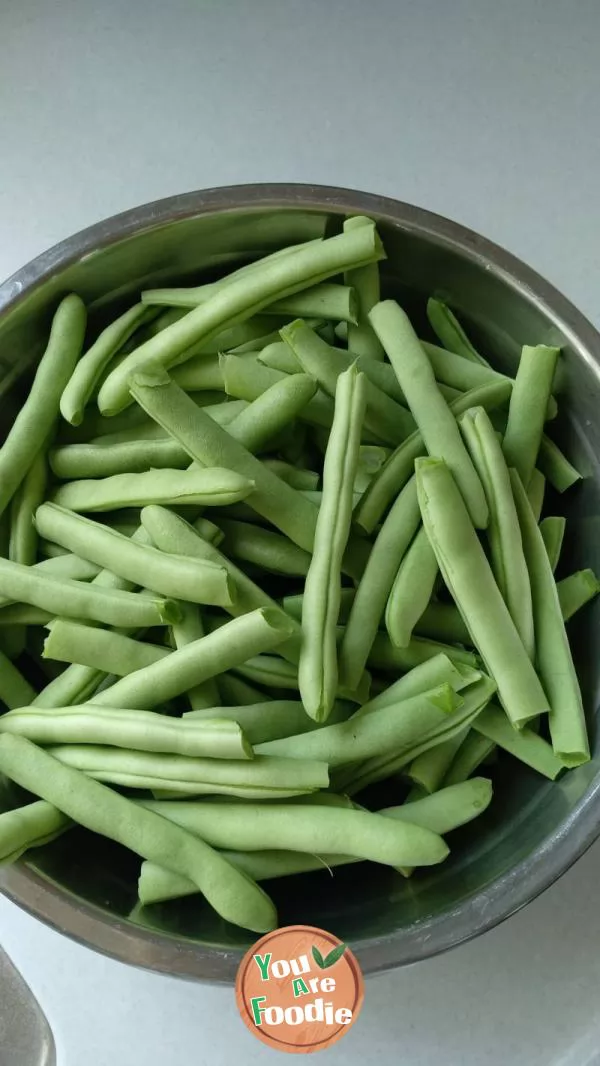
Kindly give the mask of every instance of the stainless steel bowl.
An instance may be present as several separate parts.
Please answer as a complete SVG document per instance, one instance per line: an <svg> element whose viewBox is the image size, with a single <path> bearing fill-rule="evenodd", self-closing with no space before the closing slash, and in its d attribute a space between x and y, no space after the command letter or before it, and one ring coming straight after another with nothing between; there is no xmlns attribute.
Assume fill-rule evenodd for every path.
<svg viewBox="0 0 600 1066"><path fill-rule="evenodd" d="M425 296L435 291L457 308L475 339L499 366L514 367L521 343L559 343L564 352L561 416L557 431L588 478L560 501L570 517L563 571L580 566L600 567L600 430L596 416L600 394L600 335L560 293L518 260L476 234L441 217L400 202L343 189L287 184L239 186L186 194L147 205L102 222L56 246L18 272L0 288L0 419L11 415L30 365L39 355L57 297L72 289L81 294L99 320L145 284L187 280L225 263L311 236L324 226L335 229L344 213L365 213L377 220L389 257L384 269L386 291L397 296L419 322L423 320ZM495 770L496 798L487 815L453 837L453 857L441 868L406 882L392 872L371 866L341 869L332 880L327 872L272 884L282 925L296 920L327 928L350 942L367 974L433 956L494 926L548 887L579 857L600 833L600 755L596 746L593 760L554 785L513 764ZM180 976L229 983L252 938L220 921L196 898L134 914L137 861L120 848L77 831L0 874L0 887L9 897L38 918L87 945L129 963ZM600 676L598 605L586 609L572 624L571 634L590 722L593 728Z"/></svg>

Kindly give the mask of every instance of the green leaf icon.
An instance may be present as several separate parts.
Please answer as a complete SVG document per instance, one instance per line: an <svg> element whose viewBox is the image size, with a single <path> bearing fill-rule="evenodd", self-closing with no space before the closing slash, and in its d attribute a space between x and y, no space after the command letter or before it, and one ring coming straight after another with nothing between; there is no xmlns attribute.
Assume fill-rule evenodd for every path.
<svg viewBox="0 0 600 1066"><path fill-rule="evenodd" d="M318 948L314 944L311 949L313 958L316 963L321 969L325 968L326 964Z"/></svg>
<svg viewBox="0 0 600 1066"><path fill-rule="evenodd" d="M346 948L346 944L341 943L332 950L324 959L323 968L328 968L333 966L342 956Z"/></svg>

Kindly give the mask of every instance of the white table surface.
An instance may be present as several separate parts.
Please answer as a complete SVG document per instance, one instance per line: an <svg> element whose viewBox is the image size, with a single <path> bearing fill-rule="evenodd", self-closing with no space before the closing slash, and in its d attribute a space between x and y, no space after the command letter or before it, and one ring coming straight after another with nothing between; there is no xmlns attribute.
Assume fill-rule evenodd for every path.
<svg viewBox="0 0 600 1066"><path fill-rule="evenodd" d="M0 278L55 242L104 216L174 192L236 182L291 180L345 185L398 197L451 216L510 248L552 281L600 324L600 201L598 121L600 4L591 0L325 0L103 0L6 0L0 7ZM589 1066L600 1061L600 906L600 848L598 844L555 888L498 929L444 957L369 982L363 1014L350 1035L328 1053L328 1063L353 1064L375 1056L383 1063L461 1066ZM125 967L68 942L0 898L0 940L42 1002L55 1032L60 1066L196 1066L275 1061L241 1026L230 990L188 984Z"/></svg>

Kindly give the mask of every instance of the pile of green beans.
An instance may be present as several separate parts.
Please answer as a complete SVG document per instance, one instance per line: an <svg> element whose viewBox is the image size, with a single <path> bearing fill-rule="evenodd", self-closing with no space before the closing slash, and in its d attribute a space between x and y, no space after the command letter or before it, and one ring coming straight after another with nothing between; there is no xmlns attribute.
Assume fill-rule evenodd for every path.
<svg viewBox="0 0 600 1066"><path fill-rule="evenodd" d="M386 255L373 220L356 216L335 235L281 248L220 277L190 286L147 290L112 321L96 322L75 293L60 300L30 391L0 449L0 514L5 532L0 553L0 774L16 786L0 818L0 862L13 862L33 848L49 848L75 824L120 842L142 859L136 907L201 893L224 920L259 933L277 926L276 907L258 882L356 862L384 864L406 877L446 859L451 831L482 815L492 800L492 783L479 768L496 757L551 780L590 758L586 721L566 625L600 590L594 571L564 572L562 548L570 533L556 498L581 478L544 429L559 407L554 392L559 349L526 343L514 379L491 365L449 306L432 296L424 308L431 333L421 339L398 303L380 299L380 263Z"/></svg>

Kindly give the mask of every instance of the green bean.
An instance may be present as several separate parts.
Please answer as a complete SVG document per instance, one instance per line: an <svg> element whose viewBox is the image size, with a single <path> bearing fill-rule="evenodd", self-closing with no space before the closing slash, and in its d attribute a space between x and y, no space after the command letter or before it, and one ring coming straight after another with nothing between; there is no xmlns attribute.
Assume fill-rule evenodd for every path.
<svg viewBox="0 0 600 1066"><path fill-rule="evenodd" d="M542 438L546 407L551 392L560 349L544 345L530 346L524 345L509 404L509 415L502 445L507 465L516 469L526 489L537 461Z"/></svg>
<svg viewBox="0 0 600 1066"><path fill-rule="evenodd" d="M431 733L446 727L448 717L460 708L462 700L447 683L437 688L408 699L392 703L344 722L326 726L313 732L290 736L258 745L256 749L257 754L284 756L290 758L314 758L328 763L331 768L404 750L423 740Z"/></svg>
<svg viewBox="0 0 600 1066"><path fill-rule="evenodd" d="M25 706L10 711L0 718L0 733L16 734L41 745L70 744L106 745L136 751L222 759L253 759L252 749L237 722L206 719L202 721L170 717L150 711L79 706L51 709Z"/></svg>
<svg viewBox="0 0 600 1066"><path fill-rule="evenodd" d="M182 619L171 627L176 650L205 636L206 632L198 606L190 603L182 603ZM198 710L217 706L220 701L219 690L215 678L209 678L188 691L187 696L191 708Z"/></svg>
<svg viewBox="0 0 600 1066"><path fill-rule="evenodd" d="M421 637L412 637L408 645L404 648L393 646L386 633L379 632L374 639L368 660L368 665L378 670L395 672L400 671L408 671L439 654L446 654L454 664L462 664L473 667L477 666L477 658L474 653L457 646L450 645Z"/></svg>
<svg viewBox="0 0 600 1066"><path fill-rule="evenodd" d="M232 604L226 608L233 618L261 608L266 608L279 613L283 624L291 628L292 639L280 645L279 654L297 661L300 638L300 627L256 584L212 544L203 539L184 519L162 507L147 507L141 513L142 524L156 546L161 551L209 562L224 568L233 584L235 591Z"/></svg>
<svg viewBox="0 0 600 1066"><path fill-rule="evenodd" d="M227 354L220 357L220 362L225 390L229 396L253 402L275 384L286 380L289 376L282 372L264 365L257 358L241 360L238 356ZM322 427L329 430L333 419L333 403L330 397L319 389L304 407L300 414L301 420L313 425Z"/></svg>
<svg viewBox="0 0 600 1066"><path fill-rule="evenodd" d="M540 529L536 523L518 474L511 470L511 480L521 527L524 549L531 582L536 638L536 653L537 667L550 704L549 725L553 749L565 766L575 766L589 760L589 745L580 689L565 628L554 578Z"/></svg>
<svg viewBox="0 0 600 1066"><path fill-rule="evenodd" d="M133 708L150 709L225 671L237 666L253 656L277 646L291 635L292 624L285 621L280 610L274 611L268 608L263 608L234 619L208 635L175 651L144 669L137 670L122 678L109 688L94 696L90 703L106 706L124 706Z"/></svg>
<svg viewBox="0 0 600 1066"><path fill-rule="evenodd" d="M143 597L132 593L99 588L74 580L60 579L42 574L30 567L0 559L0 595L15 601L15 606L25 603L49 612L52 616L63 615L73 618L91 620L117 626L145 627L168 624L179 616L179 608L170 599ZM2 611L13 611L10 606Z"/></svg>
<svg viewBox="0 0 600 1066"><path fill-rule="evenodd" d="M444 579L454 598L472 635L473 642L497 683L500 699L513 725L520 729L528 720L548 711L548 701L501 594L458 489L446 464L442 460L420 459L417 463L417 487L424 525L433 547ZM524 544L526 560L531 577L531 569Z"/></svg>
<svg viewBox="0 0 600 1066"><path fill-rule="evenodd" d="M541 442L538 459L539 468L553 487L561 494L579 480L581 480L583 475L579 473L550 438L543 434Z"/></svg>
<svg viewBox="0 0 600 1066"><path fill-rule="evenodd" d="M251 452L258 452L301 413L317 392L317 383L305 374L297 374L276 382L246 407L229 425L228 430L231 436Z"/></svg>
<svg viewBox="0 0 600 1066"><path fill-rule="evenodd" d="M399 495L386 518L372 548L364 573L357 589L343 637L339 657L340 676L347 687L355 687L370 655L392 586L402 559L412 540L419 522L419 511L415 479L412 478Z"/></svg>
<svg viewBox="0 0 600 1066"><path fill-rule="evenodd" d="M216 467L201 469L193 466L186 470L163 469L131 474L117 474L106 478L72 481L57 488L51 498L54 503L77 512L101 512L132 506L142 507L151 504L159 504L213 506L225 505L246 498L252 491L254 486L251 479L228 469Z"/></svg>
<svg viewBox="0 0 600 1066"><path fill-rule="evenodd" d="M460 644L471 645L471 637L459 612L454 603L431 601L415 625L415 635L450 644L456 643Z"/></svg>
<svg viewBox="0 0 600 1066"><path fill-rule="evenodd" d="M236 672L256 683L268 688L278 688L284 690L299 691L299 682L298 671L292 662L285 661L277 656L258 655L236 667ZM340 682L337 687L336 693L340 698L350 700L355 703L364 704L369 697L371 679L368 672L364 671L355 687L351 689Z"/></svg>
<svg viewBox="0 0 600 1066"><path fill-rule="evenodd" d="M279 330L281 337L289 346L305 371L317 380L327 394L334 397L339 376L353 365L352 355L327 345L303 320L297 320ZM414 421L406 409L392 399L365 375L366 409L364 426L381 439L392 444L397 444L414 430Z"/></svg>
<svg viewBox="0 0 600 1066"><path fill-rule="evenodd" d="M414 667L410 671L372 698L354 713L353 719L383 708L425 693L447 683L457 693L482 678L481 672L465 664L453 663L444 653L436 655Z"/></svg>
<svg viewBox="0 0 600 1066"><path fill-rule="evenodd" d="M552 571L556 570L560 557L566 526L566 519L562 516L550 516L543 519L539 525L540 531L546 548Z"/></svg>
<svg viewBox="0 0 600 1066"><path fill-rule="evenodd" d="M4 511L29 470L41 448L48 439L58 417L60 395L71 374L80 353L85 332L86 314L84 304L77 295L71 294L62 300L53 318L48 344L39 364L27 398L18 413L0 450L0 514Z"/></svg>
<svg viewBox="0 0 600 1066"><path fill-rule="evenodd" d="M291 617L296 620L300 621L302 616L302 609L304 593L298 593L296 594L284 596L282 600L282 606L284 611ZM355 597L355 589L351 588L342 588L340 598L340 609L338 617L339 624L346 624L352 603Z"/></svg>
<svg viewBox="0 0 600 1066"><path fill-rule="evenodd" d="M438 384L443 384L464 392L484 384L505 380L507 376L494 370L487 364L470 360L461 355L437 346L426 341L421 341L422 346L428 357Z"/></svg>
<svg viewBox="0 0 600 1066"><path fill-rule="evenodd" d="M36 524L40 533L58 541L68 548L139 586L149 583L155 586L155 591L181 599L224 605L231 603L235 591L225 569L207 561L187 559L172 555L124 536L113 529L52 503L44 503L36 512Z"/></svg>
<svg viewBox="0 0 600 1066"><path fill-rule="evenodd" d="M424 529L421 526L400 563L389 594L385 611L385 623L390 639L395 646L406 647L409 643L416 625L430 602L439 573L437 560Z"/></svg>
<svg viewBox="0 0 600 1066"><path fill-rule="evenodd" d="M532 472L527 491L529 502L538 523L539 521L543 507L545 492L546 480L543 474L536 468Z"/></svg>
<svg viewBox="0 0 600 1066"><path fill-rule="evenodd" d="M47 707L72 705L82 703L94 694L107 675L103 672L91 667L75 664L70 666L57 678L49 683L43 691L32 701L34 705ZM128 591L134 587L133 583L103 568L94 579L92 585L97 586ZM149 543L150 539L144 528L139 528L132 537L136 542ZM40 624L47 624L48 619Z"/></svg>
<svg viewBox="0 0 600 1066"><path fill-rule="evenodd" d="M35 625L44 625L57 614L24 603L16 602L10 602L8 606L0 608L0 626L6 627L2 638L10 636L9 627L14 628L17 633L22 628ZM9 656L14 659L24 649L25 636L21 644L21 636L19 633L19 650Z"/></svg>
<svg viewBox="0 0 600 1066"><path fill-rule="evenodd" d="M438 299L429 298L427 302L427 316L432 329L441 342L444 348L471 361L488 365L485 359L479 354L470 341L456 317L447 305Z"/></svg>
<svg viewBox="0 0 600 1066"><path fill-rule="evenodd" d="M202 515L195 520L195 529L202 539L216 547L221 544L224 538L224 534L217 524L211 522Z"/></svg>
<svg viewBox="0 0 600 1066"><path fill-rule="evenodd" d="M443 783L444 788L455 786L467 781L473 773L490 755L496 748L496 743L471 728L464 739L450 766Z"/></svg>
<svg viewBox="0 0 600 1066"><path fill-rule="evenodd" d="M101 436L127 432L135 428L141 437L152 423L145 412L136 404L124 411L119 415L109 419L105 417L95 408L90 408L86 411L83 422L79 426L75 427L66 423L60 423L57 438L62 443L81 443L95 440Z"/></svg>
<svg viewBox="0 0 600 1066"><path fill-rule="evenodd" d="M35 697L36 693L32 685L25 679L17 668L4 653L0 651L0 699L7 707L12 708L26 705Z"/></svg>
<svg viewBox="0 0 600 1066"><path fill-rule="evenodd" d="M430 748L447 741L458 733L463 734L465 727L472 724L494 694L496 686L490 678L484 676L461 693L462 705L452 714L440 719L439 725L426 734L422 732L419 740L416 735L412 743L399 750L390 749L385 754L368 759L355 768L352 779L344 783L344 791L353 796L370 784L387 778L401 771L421 754Z"/></svg>
<svg viewBox="0 0 600 1066"><path fill-rule="evenodd" d="M32 517L44 498L47 481L47 465L45 452L43 448L37 455L12 499L10 523L11 522L8 558L15 562L30 566L36 562L37 552L37 534Z"/></svg>
<svg viewBox="0 0 600 1066"><path fill-rule="evenodd" d="M371 311L370 319L386 351L402 387L430 455L444 457L456 480L476 528L485 528L488 520L488 509L482 485L461 437L453 415L437 387L431 366L406 314L394 301L385 301Z"/></svg>
<svg viewBox="0 0 600 1066"><path fill-rule="evenodd" d="M418 432L413 434L396 449L372 481L355 510L354 520L366 533L372 533L390 504L413 474L415 460L427 452L421 436ZM471 390L449 405L456 419L472 406L481 406L489 411L505 403L510 394L512 383L508 380Z"/></svg>
<svg viewBox="0 0 600 1066"><path fill-rule="evenodd" d="M167 869L191 879L223 918L260 933L276 926L276 914L272 903L259 887L198 838L74 769L65 765L23 738L6 734L0 737L0 768L6 775L24 788L38 794L65 814L86 828L117 841L144 858L164 865Z"/></svg>
<svg viewBox="0 0 600 1066"><path fill-rule="evenodd" d="M135 398L168 432L184 446L193 460L203 465L212 465L217 458L228 468L254 481L255 488L249 500L253 509L265 517L299 546L311 552L316 525L317 508L265 467L240 444L229 436L226 431L214 424L162 371L148 371L135 376L131 386Z"/></svg>
<svg viewBox="0 0 600 1066"><path fill-rule="evenodd" d="M413 823L367 811L324 806L319 809L319 818L315 818L313 809L304 805L263 804L247 805L228 803L178 802L142 801L142 806L183 827L216 847L250 851L264 849L267 845L302 852L351 854L357 858L394 866L410 863L417 865L435 865L448 855L448 849L439 835Z"/></svg>
<svg viewBox="0 0 600 1066"><path fill-rule="evenodd" d="M384 357L383 350L368 318L368 312L380 301L380 282L378 265L374 263L346 272L344 276L345 284L353 287L357 301L357 316L355 320L348 320L347 339L348 348L354 355L381 361ZM370 221L359 217L347 219L344 223L344 232L353 229Z"/></svg>
<svg viewBox="0 0 600 1066"><path fill-rule="evenodd" d="M113 475L140 473L154 469L182 469L189 466L189 456L176 442L168 438L140 439L117 443L105 443L102 437L103 442L98 444L89 443L65 445L55 449L50 454L50 462L53 473L60 479L70 479L103 478Z"/></svg>
<svg viewBox="0 0 600 1066"><path fill-rule="evenodd" d="M48 624L49 633L44 642L43 658L92 667L106 674L125 676L136 670L141 670L171 654L167 648L135 639L118 632L87 626L62 618L58 618Z"/></svg>
<svg viewBox="0 0 600 1066"><path fill-rule="evenodd" d="M316 379L330 398L335 394L338 377L355 364L352 355L330 346L302 320L298 319L279 330L280 335L286 342L305 371ZM367 408L363 423L376 437L396 445L415 429L415 423L405 407L391 399L387 393L374 384L366 372Z"/></svg>
<svg viewBox="0 0 600 1066"><path fill-rule="evenodd" d="M533 730L528 728L518 731L514 729L501 708L491 702L481 713L472 726L475 731L504 749L521 761L553 781L565 768L564 762L554 752L549 744Z"/></svg>
<svg viewBox="0 0 600 1066"><path fill-rule="evenodd" d="M269 368L274 369L289 375L297 374L302 372L302 366L290 347L283 341L279 339L267 345L261 351L257 352L257 356L258 362Z"/></svg>
<svg viewBox="0 0 600 1066"><path fill-rule="evenodd" d="M95 564L74 554L68 552L44 559L30 567L34 571L60 578L74 579L80 581L91 581L98 573L100 568ZM12 601L0 597L0 606L7 606Z"/></svg>
<svg viewBox="0 0 600 1066"><path fill-rule="evenodd" d="M475 466L485 490L490 516L488 531L492 571L518 633L529 656L533 660L535 644L531 590L518 519L512 491L509 472L500 444L488 416L482 408L473 408L460 418L460 425Z"/></svg>
<svg viewBox="0 0 600 1066"><path fill-rule="evenodd" d="M349 535L352 514L353 488L358 462L361 429L366 405L366 378L353 367L339 375L336 386L334 419L324 460L323 477L323 497L317 520L313 554L306 576L302 614L302 640L298 670L299 688L306 713L316 721L325 721L332 709L338 684L336 630L340 601L342 563ZM355 689L362 673L362 666L348 687Z"/></svg>
<svg viewBox="0 0 600 1066"><path fill-rule="evenodd" d="M357 473L354 484L354 492L361 494L365 491L373 477L381 468L391 453L389 449L380 446L362 445L359 449L359 456Z"/></svg>
<svg viewBox="0 0 600 1066"><path fill-rule="evenodd" d="M269 469L293 487L299 490L316 490L319 484L321 475L318 472L296 467L280 459L273 458L269 459L263 459L263 464Z"/></svg>
<svg viewBox="0 0 600 1066"><path fill-rule="evenodd" d="M60 410L65 421L78 426L83 420L84 412L105 369L124 343L141 325L155 317L157 313L154 309L138 303L109 324L99 335L95 341L79 360L60 396Z"/></svg>
<svg viewBox="0 0 600 1066"><path fill-rule="evenodd" d="M56 746L49 750L62 764L82 770L92 778L127 787L156 790L167 790L174 793L228 795L251 799L275 799L315 791L328 785L328 765L320 761L258 756L251 760L229 760L135 751L104 746L68 744Z"/></svg>
<svg viewBox="0 0 600 1066"><path fill-rule="evenodd" d="M63 814L50 804L42 800L38 800L22 807L0 813L0 864L4 865L15 862L29 848L41 846L53 840L68 828L71 824L70 820Z"/></svg>
<svg viewBox="0 0 600 1066"><path fill-rule="evenodd" d="M563 620L567 621L583 606L595 597L600 591L600 582L591 569L585 569L574 572L557 583L557 589Z"/></svg>
<svg viewBox="0 0 600 1066"><path fill-rule="evenodd" d="M448 739L428 749L411 762L405 771L409 779L430 794L436 792L441 786L453 761L455 756L471 728L468 726Z"/></svg>
<svg viewBox="0 0 600 1066"><path fill-rule="evenodd" d="M446 789L417 801L381 810L377 814L418 825L441 834L450 831L480 815L489 804L492 794L491 784L488 780L480 778ZM226 859L259 881L332 867L360 861L354 856L336 854L321 855L290 851L261 850L249 852L243 851L223 851ZM195 893L197 889L193 883L150 862L144 862L141 869L139 887L140 896L148 904Z"/></svg>
<svg viewBox="0 0 600 1066"><path fill-rule="evenodd" d="M275 301L264 308L263 315L294 315L339 321L356 322L358 310L358 303L355 291L351 286L332 283L320 283L295 294ZM169 288L144 291L142 299L146 305L164 305L187 308L194 308L206 303L216 293L215 284L195 287L183 288ZM223 288L219 282L216 287Z"/></svg>
<svg viewBox="0 0 600 1066"><path fill-rule="evenodd" d="M248 705L224 707L214 706L201 710L193 710L185 713L184 718L192 718L199 721L217 719L231 720L238 723L249 743L254 745L296 734L316 728L316 724L307 716L300 701L284 700L274 700L266 702L259 702Z"/></svg>
<svg viewBox="0 0 600 1066"><path fill-rule="evenodd" d="M105 380L98 395L98 407L105 414L116 414L130 403L129 382L131 375L151 360L155 360L165 367L173 366L191 345L206 342L226 324L232 325L256 313L273 302L333 276L344 270L383 258L385 254L374 227L365 227L325 240L314 246L300 248L294 253L256 267L253 273L228 282L208 300L131 353Z"/></svg>
<svg viewBox="0 0 600 1066"><path fill-rule="evenodd" d="M220 527L225 536L223 550L232 557L258 566L267 571L301 577L307 575L312 556L282 535L245 522L220 520Z"/></svg>
<svg viewBox="0 0 600 1066"><path fill-rule="evenodd" d="M218 685L220 697L227 705L235 707L247 706L263 702L273 702L271 697L234 674L229 672L219 675Z"/></svg>

